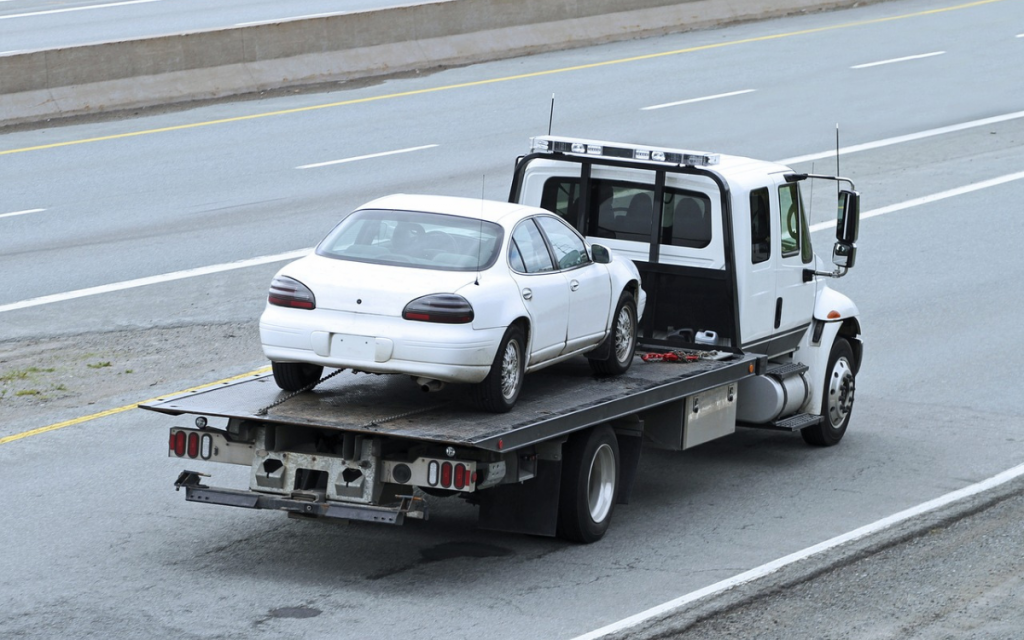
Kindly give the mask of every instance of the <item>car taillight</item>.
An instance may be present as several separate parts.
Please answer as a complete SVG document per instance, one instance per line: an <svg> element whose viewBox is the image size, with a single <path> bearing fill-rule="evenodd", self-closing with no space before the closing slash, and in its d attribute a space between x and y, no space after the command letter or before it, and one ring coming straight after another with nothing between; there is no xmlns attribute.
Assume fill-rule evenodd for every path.
<svg viewBox="0 0 1024 640"><path fill-rule="evenodd" d="M271 305L311 310L316 308L315 298L311 290L299 281L286 276L275 276L272 281L269 292L268 301Z"/></svg>
<svg viewBox="0 0 1024 640"><path fill-rule="evenodd" d="M474 311L468 300L461 296L454 294L432 294L415 299L408 303L403 310L402 317L407 320L441 323L458 324L470 323L474 318Z"/></svg>

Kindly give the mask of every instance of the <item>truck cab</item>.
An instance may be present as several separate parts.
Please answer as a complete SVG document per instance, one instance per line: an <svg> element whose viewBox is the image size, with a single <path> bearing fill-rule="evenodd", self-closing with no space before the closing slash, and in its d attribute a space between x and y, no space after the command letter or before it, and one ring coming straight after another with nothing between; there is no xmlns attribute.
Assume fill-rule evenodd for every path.
<svg viewBox="0 0 1024 640"><path fill-rule="evenodd" d="M531 153L517 161L509 200L545 208L565 218L592 242L607 246L637 263L649 300L640 327L640 344L668 349L704 348L765 355L767 370L740 383L737 418L741 425L799 430L810 443L826 445L837 443L845 431L853 398L853 382L862 357L861 327L856 304L826 284L830 278L843 276L854 263L859 197L854 190L840 191L834 271L825 271L825 262L814 253L800 184L807 179L848 180L831 176L800 175L784 165L737 156L633 144L544 136L531 140Z"/></svg>

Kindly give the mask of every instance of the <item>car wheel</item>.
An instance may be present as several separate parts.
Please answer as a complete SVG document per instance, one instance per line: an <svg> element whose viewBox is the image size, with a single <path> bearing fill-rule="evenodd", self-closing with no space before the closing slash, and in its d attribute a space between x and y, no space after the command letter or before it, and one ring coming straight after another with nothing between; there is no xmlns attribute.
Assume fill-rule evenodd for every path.
<svg viewBox="0 0 1024 640"><path fill-rule="evenodd" d="M819 446L831 446L837 444L843 437L850 420L855 394L855 376L853 351L846 339L837 338L833 345L826 370L821 408L822 421L816 426L804 428L800 433L807 444Z"/></svg>
<svg viewBox="0 0 1024 640"><path fill-rule="evenodd" d="M602 346L597 349L608 354L606 359L588 359L593 372L599 375L619 375L624 373L630 368L635 354L637 329L637 317L635 300L629 291L623 291L615 311L612 328L606 340L608 344Z"/></svg>
<svg viewBox="0 0 1024 640"><path fill-rule="evenodd" d="M525 365L525 338L522 329L516 325L512 325L506 331L500 344L490 371L485 379L474 387L476 401L485 410L496 413L504 413L510 411L514 405L522 387Z"/></svg>
<svg viewBox="0 0 1024 640"><path fill-rule="evenodd" d="M606 424L574 434L567 443L563 464L559 501L558 526L560 536L573 542L592 543L603 537L610 523L616 501L619 484L619 448L614 431Z"/></svg>
<svg viewBox="0 0 1024 640"><path fill-rule="evenodd" d="M323 372L323 366L304 363L290 363L272 362L273 377L280 388L286 391L298 391L319 382Z"/></svg>

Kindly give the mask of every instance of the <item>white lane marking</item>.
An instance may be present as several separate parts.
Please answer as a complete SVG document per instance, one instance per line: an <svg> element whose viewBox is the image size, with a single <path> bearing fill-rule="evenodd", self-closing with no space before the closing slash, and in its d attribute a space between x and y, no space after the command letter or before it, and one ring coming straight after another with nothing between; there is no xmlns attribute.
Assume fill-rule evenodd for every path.
<svg viewBox="0 0 1024 640"><path fill-rule="evenodd" d="M277 262L297 259L311 253L312 247L294 251L202 267L103 285L0 305L0 312L3 312L32 307L84 297L184 279Z"/></svg>
<svg viewBox="0 0 1024 640"><path fill-rule="evenodd" d="M23 215L28 214L42 212L46 211L46 209L28 209L30 210L25 210L13 212L8 213L0 214L0 218L4 218Z"/></svg>
<svg viewBox="0 0 1024 640"><path fill-rule="evenodd" d="M851 69L861 69L878 66L932 57L942 55L946 53L945 51L939 51L928 53L902 57L852 66Z"/></svg>
<svg viewBox="0 0 1024 640"><path fill-rule="evenodd" d="M130 5L158 2L162 0L126 0L126 1L78 7L48 10L25 13L0 16L0 20L64 13L78 11L107 8Z"/></svg>
<svg viewBox="0 0 1024 640"><path fill-rule="evenodd" d="M432 148L440 146L437 143L420 146L359 156L299 166L295 169L307 169L339 164L375 158Z"/></svg>
<svg viewBox="0 0 1024 640"><path fill-rule="evenodd" d="M777 572L790 565L849 543L883 531L911 519L998 487L1024 475L1024 463L982 481L915 506L854 530L801 550L647 610L586 634L579 636L573 640L594 640L635 627L656 618L675 613L687 605L703 598L721 593L733 588Z"/></svg>
<svg viewBox="0 0 1024 640"><path fill-rule="evenodd" d="M1014 36L1017 38L1024 38L1024 33Z"/></svg>
<svg viewBox="0 0 1024 640"><path fill-rule="evenodd" d="M1024 118L1024 111L1010 113L929 130L920 132L847 147L842 147L839 151L840 155L844 155L918 140L1016 119ZM833 149L825 151L776 161L780 164L789 165L826 158L834 158L837 151Z"/></svg>
<svg viewBox="0 0 1024 640"><path fill-rule="evenodd" d="M259 21L239 23L235 24L234 27L241 27L256 26L270 24L274 24L282 22L327 17L342 15L350 12L344 11L339 12L332 12L280 18L263 20Z"/></svg>
<svg viewBox="0 0 1024 640"><path fill-rule="evenodd" d="M1022 171L959 187L934 194L913 199L864 212L860 216L862 220L926 204L1003 184L1014 181L1024 179L1024 171ZM835 227L837 221L833 220L810 225L810 232L814 232Z"/></svg>
<svg viewBox="0 0 1024 640"><path fill-rule="evenodd" d="M753 89L742 90L708 96L689 99L680 101L650 106L641 108L640 110L653 110L682 105L699 102L751 93L757 90Z"/></svg>

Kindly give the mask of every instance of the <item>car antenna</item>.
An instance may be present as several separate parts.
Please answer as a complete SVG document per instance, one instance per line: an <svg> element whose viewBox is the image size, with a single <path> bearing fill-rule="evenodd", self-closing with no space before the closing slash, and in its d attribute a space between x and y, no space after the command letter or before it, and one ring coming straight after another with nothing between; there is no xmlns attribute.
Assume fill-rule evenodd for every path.
<svg viewBox="0 0 1024 640"><path fill-rule="evenodd" d="M840 128L839 123L836 123L836 175L837 179L841 175L840 170ZM836 180L837 190L837 199L841 192L839 179Z"/></svg>
<svg viewBox="0 0 1024 640"><path fill-rule="evenodd" d="M547 134L550 136L552 132L553 115L555 100L555 95L553 92L551 99L549 117L549 122Z"/></svg>

